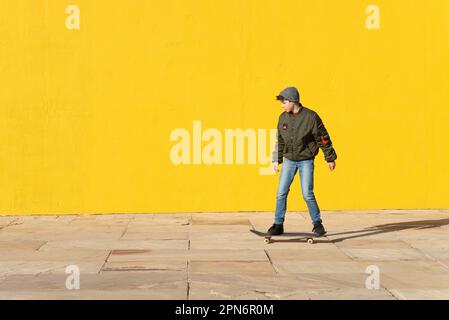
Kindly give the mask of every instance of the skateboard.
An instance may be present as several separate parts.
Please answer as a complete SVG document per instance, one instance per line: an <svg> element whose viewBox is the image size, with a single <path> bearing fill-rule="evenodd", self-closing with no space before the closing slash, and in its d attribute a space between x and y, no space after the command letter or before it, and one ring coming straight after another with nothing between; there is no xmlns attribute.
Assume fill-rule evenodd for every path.
<svg viewBox="0 0 449 320"><path fill-rule="evenodd" d="M315 238L317 238L316 234L310 233L284 233L280 235L271 235L266 232L262 232L257 230L250 229L251 232L259 236L264 238L264 242L267 244L274 242L271 238L278 237L290 237L299 236L306 241L310 245L315 243Z"/></svg>

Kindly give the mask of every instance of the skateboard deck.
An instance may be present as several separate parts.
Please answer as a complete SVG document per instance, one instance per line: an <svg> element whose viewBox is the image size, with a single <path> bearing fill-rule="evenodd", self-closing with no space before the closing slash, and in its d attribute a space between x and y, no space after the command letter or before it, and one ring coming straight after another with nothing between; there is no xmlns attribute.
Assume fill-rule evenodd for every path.
<svg viewBox="0 0 449 320"><path fill-rule="evenodd" d="M280 237L300 237L300 239L304 239L308 244L314 244L315 242L315 238L319 238L313 233L284 233L280 235L271 235L266 232L262 232L257 230L251 229L250 230L251 232L259 236L264 238L264 241L266 244L274 242L273 238Z"/></svg>

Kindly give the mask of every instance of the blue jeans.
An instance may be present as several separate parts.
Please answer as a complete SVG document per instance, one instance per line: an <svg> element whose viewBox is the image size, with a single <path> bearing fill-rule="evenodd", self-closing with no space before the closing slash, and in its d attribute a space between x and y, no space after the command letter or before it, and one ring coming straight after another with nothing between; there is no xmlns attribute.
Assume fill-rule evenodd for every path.
<svg viewBox="0 0 449 320"><path fill-rule="evenodd" d="M287 198L291 184L299 168L299 170L301 189L303 198L307 205L312 222L315 223L321 220L320 215L320 211L313 190L314 163L314 159L294 161L284 158L280 175L276 199L275 224L282 224L284 223L287 206Z"/></svg>

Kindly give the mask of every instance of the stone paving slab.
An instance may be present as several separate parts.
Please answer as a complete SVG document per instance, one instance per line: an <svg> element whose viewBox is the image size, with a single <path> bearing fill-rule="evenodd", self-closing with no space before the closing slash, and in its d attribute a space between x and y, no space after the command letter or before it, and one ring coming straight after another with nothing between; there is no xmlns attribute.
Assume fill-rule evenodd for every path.
<svg viewBox="0 0 449 320"><path fill-rule="evenodd" d="M227 233L236 237L247 236L251 233L249 231L252 227L245 225L191 225L188 229L191 234L195 234L199 235L204 234L204 236L213 236L214 234Z"/></svg>
<svg viewBox="0 0 449 320"><path fill-rule="evenodd" d="M134 260L126 261L108 261L102 268L102 272L111 271L182 271L187 272L187 261L177 260L160 260L152 259L154 260L140 261L132 261Z"/></svg>
<svg viewBox="0 0 449 320"><path fill-rule="evenodd" d="M423 248L419 248L419 251L426 255L427 256L429 256L436 260L448 260L449 258L449 250L446 248L432 248L427 247Z"/></svg>
<svg viewBox="0 0 449 320"><path fill-rule="evenodd" d="M159 249L153 250L113 250L107 261L113 262L116 261L156 261L163 260L168 261L172 260L191 261L193 260L198 261L238 261L242 260L259 261L269 261L267 256L264 250L249 250L215 249L205 250L201 249L179 250L169 249L165 250Z"/></svg>
<svg viewBox="0 0 449 320"><path fill-rule="evenodd" d="M192 274L190 278L190 295L191 299L352 299L361 299L365 298L376 299L396 299L384 289L378 290L367 290L364 285L365 275L360 275L328 274L324 275L312 274L303 274L291 276L279 275L253 275L231 274Z"/></svg>
<svg viewBox="0 0 449 320"><path fill-rule="evenodd" d="M357 261L357 263L360 267L359 271L364 270L369 266L376 266L379 268L380 274L401 273L412 273L416 274L421 273L430 274L435 273L439 274L444 273L449 270L442 264L436 261L424 260L396 261L363 260L364 261Z"/></svg>
<svg viewBox="0 0 449 320"><path fill-rule="evenodd" d="M147 240L107 240L101 239L97 240L93 239L87 240L72 240L50 241L43 247L48 248L56 248L67 249L76 248L97 249L102 250L125 249L186 249L188 246L188 240L161 240L157 239Z"/></svg>
<svg viewBox="0 0 449 320"><path fill-rule="evenodd" d="M1 229L10 225L14 224L17 219L18 218L10 217L0 216L0 229Z"/></svg>
<svg viewBox="0 0 449 320"><path fill-rule="evenodd" d="M308 261L317 261L317 263L323 263L323 261L336 261L349 262L351 261L350 257L341 250L330 244L322 247L313 244L313 247L302 245L306 247L300 249L296 248L286 249L283 245L282 247L278 246L276 247L272 245L268 248L266 250L273 261L280 260Z"/></svg>
<svg viewBox="0 0 449 320"><path fill-rule="evenodd" d="M5 300L187 300L186 288L179 284L180 288L178 289L169 288L149 289L139 289L105 290L57 290L47 289L40 291L0 291L0 299Z"/></svg>
<svg viewBox="0 0 449 320"><path fill-rule="evenodd" d="M392 289L391 291L398 299L403 300L449 300L449 289L437 290L426 290L406 289Z"/></svg>
<svg viewBox="0 0 449 320"><path fill-rule="evenodd" d="M192 226L193 225L242 225L250 227L249 226L251 225L249 219L227 218L212 218L208 219L200 217L193 217L191 221Z"/></svg>
<svg viewBox="0 0 449 320"><path fill-rule="evenodd" d="M19 241L11 240L0 240L0 252L3 252L11 250L17 251L24 250L28 250L35 251L42 247L46 242L47 241L37 240L23 240Z"/></svg>
<svg viewBox="0 0 449 320"><path fill-rule="evenodd" d="M250 260L246 261L191 261L189 266L190 268L189 270L191 274L200 273L221 273L254 274L275 274L276 272L272 265L269 261L253 261Z"/></svg>
<svg viewBox="0 0 449 320"><path fill-rule="evenodd" d="M403 241L405 242L411 247L419 249L424 248L429 248L442 249L449 250L449 240L445 241L437 239L404 239Z"/></svg>
<svg viewBox="0 0 449 320"><path fill-rule="evenodd" d="M187 224L160 224L150 223L144 222L146 223L140 223L132 222L127 226L126 231L127 232L133 233L144 232L150 233L155 232L161 233L180 232L184 232L189 229L189 225Z"/></svg>
<svg viewBox="0 0 449 320"><path fill-rule="evenodd" d="M437 289L442 290L449 289L449 279L448 272L443 271L438 273L436 272L431 273L419 272L392 272L382 273L381 277L382 284L387 287L393 289L411 289L409 288L418 289L432 290Z"/></svg>
<svg viewBox="0 0 449 320"><path fill-rule="evenodd" d="M293 300L299 300L297 299L306 300L352 300L356 299L361 300L397 300L397 298L388 291L382 288L378 290L356 289L339 289L341 288L333 290L317 290L302 292L297 292L293 294L286 297L286 299Z"/></svg>
<svg viewBox="0 0 449 320"><path fill-rule="evenodd" d="M94 240L99 239L108 240L119 239L124 232L124 229L111 232L107 231L102 232L97 230L93 231L79 229L75 229L49 228L47 229L36 227L36 232L32 229L28 231L24 231L22 230L18 231L8 228L3 229L0 233L0 241L7 241L11 240L20 241L23 239L31 240L54 241L64 241L80 239L90 239Z"/></svg>
<svg viewBox="0 0 449 320"><path fill-rule="evenodd" d="M396 233L397 236L406 241L409 240L432 240L436 242L448 242L449 240L449 233L448 231L441 228L437 228L439 229L431 229L424 232L421 230L409 230L401 231Z"/></svg>
<svg viewBox="0 0 449 320"><path fill-rule="evenodd" d="M323 261L319 262L315 261L279 260L273 260L273 266L278 273L285 274L302 274L306 273L313 274L334 274L338 273L351 274L364 274L368 264L363 264L351 261L350 262L344 261Z"/></svg>
<svg viewBox="0 0 449 320"><path fill-rule="evenodd" d="M52 274L40 274L36 276L28 275L18 275L10 276L0 281L0 299L46 299L50 298L63 299L69 298L78 299L131 299L135 298L144 299L187 299L187 287L186 274L183 272L158 272L134 271L122 272L105 272L97 275L89 274L81 274L80 281L80 290L68 290L66 287L66 275Z"/></svg>
<svg viewBox="0 0 449 320"><path fill-rule="evenodd" d="M104 261L71 261L67 259L66 261L26 261L28 262L20 261L9 261L0 263L0 279L13 275L28 275L30 274L35 275L44 273L55 273L64 274L67 267L71 265L77 265L81 273L94 273L96 274L100 272L104 264Z"/></svg>
<svg viewBox="0 0 449 320"><path fill-rule="evenodd" d="M273 222L273 212L253 212L142 214L0 216L0 299L416 299L449 299L449 210L370 210L366 211L322 211L322 217L328 232L327 236L319 239L315 245L308 245L295 236L279 237L277 242L267 244L248 230L255 228L264 232ZM294 211L286 214L285 231L291 233L311 232L312 227L308 212ZM77 265L81 273L81 290L67 290L65 286L67 265ZM380 288L374 291L366 287L368 267L378 267L380 278Z"/></svg>
<svg viewBox="0 0 449 320"><path fill-rule="evenodd" d="M335 240L339 238L333 238L335 245L340 248L357 249L394 249L410 249L410 244L399 239L383 240L378 240L374 241L369 239L357 238L348 239L340 241Z"/></svg>
<svg viewBox="0 0 449 320"><path fill-rule="evenodd" d="M170 233L165 231L165 232L158 231L154 232L131 232L127 231L120 239L125 240L143 240L141 241L150 240L188 240L189 238L189 233L184 231L185 232L172 232Z"/></svg>
<svg viewBox="0 0 449 320"><path fill-rule="evenodd" d="M72 247L68 250L64 248L55 248L45 245L38 250L30 250L26 251L22 250L2 250L0 257L0 263L8 261L19 261L21 260L25 262L34 261L68 261L66 260L75 261L94 261L99 260L105 261L110 251L108 250L100 250Z"/></svg>
<svg viewBox="0 0 449 320"><path fill-rule="evenodd" d="M351 248L343 248L341 249L353 259L358 260L378 260L382 261L391 260L419 260L427 258L424 255L424 254L415 249L409 248L390 248L374 249L366 248L362 249L358 248L355 249Z"/></svg>

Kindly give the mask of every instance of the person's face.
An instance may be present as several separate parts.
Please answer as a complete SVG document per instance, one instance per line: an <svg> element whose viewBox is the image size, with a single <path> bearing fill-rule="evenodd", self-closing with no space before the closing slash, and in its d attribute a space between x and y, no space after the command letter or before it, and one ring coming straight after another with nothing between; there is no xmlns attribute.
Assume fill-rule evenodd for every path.
<svg viewBox="0 0 449 320"><path fill-rule="evenodd" d="M285 99L281 99L280 101L283 108L286 112L291 112L294 108L294 103L290 101Z"/></svg>

